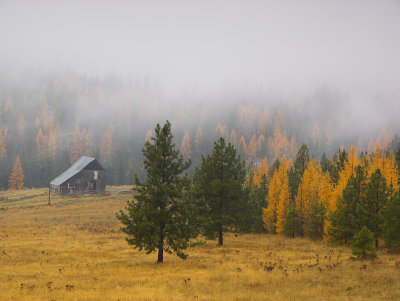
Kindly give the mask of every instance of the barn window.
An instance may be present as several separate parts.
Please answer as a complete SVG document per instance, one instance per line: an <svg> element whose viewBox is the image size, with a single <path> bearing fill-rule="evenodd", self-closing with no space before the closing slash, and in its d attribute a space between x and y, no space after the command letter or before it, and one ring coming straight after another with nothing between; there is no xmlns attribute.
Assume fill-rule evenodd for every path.
<svg viewBox="0 0 400 301"><path fill-rule="evenodd" d="M98 171L94 171L94 178L92 179L97 180L98 180Z"/></svg>

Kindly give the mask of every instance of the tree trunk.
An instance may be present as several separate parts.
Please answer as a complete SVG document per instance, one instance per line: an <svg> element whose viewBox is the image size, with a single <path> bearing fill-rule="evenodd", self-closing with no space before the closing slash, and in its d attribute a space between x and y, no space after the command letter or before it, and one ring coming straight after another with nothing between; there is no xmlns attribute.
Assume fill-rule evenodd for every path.
<svg viewBox="0 0 400 301"><path fill-rule="evenodd" d="M219 228L218 244L218 246L222 246L223 244L223 237L222 224Z"/></svg>
<svg viewBox="0 0 400 301"><path fill-rule="evenodd" d="M158 253L158 258L157 263L163 263L163 246L161 246L160 248L159 246Z"/></svg>
<svg viewBox="0 0 400 301"><path fill-rule="evenodd" d="M164 234L162 230L160 230L160 238L158 246L158 258L157 263L163 263L163 250L164 238Z"/></svg>
<svg viewBox="0 0 400 301"><path fill-rule="evenodd" d="M376 248L377 250L378 248L378 240L377 238L375 242Z"/></svg>

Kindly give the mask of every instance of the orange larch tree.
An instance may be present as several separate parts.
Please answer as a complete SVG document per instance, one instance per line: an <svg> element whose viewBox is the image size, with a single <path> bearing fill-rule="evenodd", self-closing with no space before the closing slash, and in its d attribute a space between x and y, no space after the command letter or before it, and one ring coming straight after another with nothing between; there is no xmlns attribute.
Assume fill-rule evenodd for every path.
<svg viewBox="0 0 400 301"><path fill-rule="evenodd" d="M46 145L47 143L46 138L43 133L42 129L40 128L36 137L36 142L37 152L39 160L44 160L46 157Z"/></svg>
<svg viewBox="0 0 400 301"><path fill-rule="evenodd" d="M334 189L333 194L334 195L331 202L330 201L330 206L327 210L334 211L335 211L337 207L336 208L337 201L342 195L343 191L347 184L347 183L351 176L354 172L355 168L360 164L360 160L358 155L356 152L355 148L352 144L349 148L348 157L348 159L344 166L343 170L340 171L339 176L338 182Z"/></svg>
<svg viewBox="0 0 400 301"><path fill-rule="evenodd" d="M248 153L247 152L247 145L244 137L242 136L244 135L242 135L239 142L239 151L244 154Z"/></svg>
<svg viewBox="0 0 400 301"><path fill-rule="evenodd" d="M268 166L268 161L266 156L261 162L259 167L254 170L253 181L257 186L259 188L261 188L262 183L267 181L268 177L268 171L269 167Z"/></svg>
<svg viewBox="0 0 400 301"><path fill-rule="evenodd" d="M289 181L287 172L288 168L286 162L282 164L284 160L283 158L280 165L279 170L280 185L279 200L277 208L277 217L276 230L278 234L283 234L284 230L284 223L286 215L290 208L290 202Z"/></svg>
<svg viewBox="0 0 400 301"><path fill-rule="evenodd" d="M23 188L24 186L24 175L19 155L17 155L16 160L11 173L8 184L8 189L11 190L19 190Z"/></svg>
<svg viewBox="0 0 400 301"><path fill-rule="evenodd" d="M321 146L320 145L320 142L321 138L320 129L317 122L315 122L313 128L311 136L311 140L313 145L317 147Z"/></svg>
<svg viewBox="0 0 400 301"><path fill-rule="evenodd" d="M112 148L113 138L114 128L113 124L109 124L108 128L107 129L104 133L101 141L100 148L100 156L103 162L109 162L111 158L112 152Z"/></svg>
<svg viewBox="0 0 400 301"><path fill-rule="evenodd" d="M195 140L195 147L198 154L200 151L200 145L203 134L200 125L199 125L196 131Z"/></svg>
<svg viewBox="0 0 400 301"><path fill-rule="evenodd" d="M284 154L280 161L280 165L278 170L275 170L270 183L267 198L268 203L268 207L263 209L263 220L265 228L272 233L283 233L283 228L285 216L288 211L290 206L289 185L287 172L289 167L289 163L286 159Z"/></svg>
<svg viewBox="0 0 400 301"><path fill-rule="evenodd" d="M76 126L73 134L72 149L71 147L70 159L71 163L72 163L79 159L81 152L81 148L80 150L81 144L81 133L79 127L80 126Z"/></svg>
<svg viewBox="0 0 400 301"><path fill-rule="evenodd" d="M150 142L151 140L152 135L152 131L150 130L148 130L146 134L145 141L146 142Z"/></svg>
<svg viewBox="0 0 400 301"><path fill-rule="evenodd" d="M3 159L7 157L7 146L6 142L8 131L6 127L4 130L0 129L0 159Z"/></svg>
<svg viewBox="0 0 400 301"><path fill-rule="evenodd" d="M24 137L25 129L25 120L24 115L20 114L18 117L17 122L16 129L17 127L17 136L21 139L25 138Z"/></svg>
<svg viewBox="0 0 400 301"><path fill-rule="evenodd" d="M226 126L221 124L219 121L216 128L216 131L220 137L224 137L225 140L227 140L228 136L228 131Z"/></svg>
<svg viewBox="0 0 400 301"><path fill-rule="evenodd" d="M267 196L268 206L267 208L263 208L263 221L265 229L272 233L276 233L277 211L279 202L280 184L279 174L277 170L275 170L270 182Z"/></svg>
<svg viewBox="0 0 400 301"><path fill-rule="evenodd" d="M262 146L265 139L264 135L262 134L260 134L259 138L257 140L257 145L256 150L258 155L262 150Z"/></svg>
<svg viewBox="0 0 400 301"><path fill-rule="evenodd" d="M257 155L257 139L255 133L251 138L247 148L247 154L248 158L250 161L254 161Z"/></svg>
<svg viewBox="0 0 400 301"><path fill-rule="evenodd" d="M237 148L239 143L237 135L235 130L233 128L230 135L230 143L236 148Z"/></svg>
<svg viewBox="0 0 400 301"><path fill-rule="evenodd" d="M185 158L190 158L191 154L191 150L190 137L188 132L186 131L182 140L181 146L180 147L180 151L181 155Z"/></svg>

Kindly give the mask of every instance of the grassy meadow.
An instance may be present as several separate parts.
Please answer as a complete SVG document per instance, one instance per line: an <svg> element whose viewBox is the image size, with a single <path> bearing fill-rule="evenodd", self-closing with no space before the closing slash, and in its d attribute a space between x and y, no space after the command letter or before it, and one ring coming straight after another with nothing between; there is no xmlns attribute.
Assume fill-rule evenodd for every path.
<svg viewBox="0 0 400 301"><path fill-rule="evenodd" d="M15 192L0 192L0 300L7 300L400 300L400 255L387 253L383 249L378 252L379 258L373 261L350 261L350 248L331 246L319 241L315 242L307 239L287 239L279 236L250 234L237 236L226 234L223 247L218 247L215 241L207 241L205 245L188 249L189 259L182 260L172 255L166 255L164 264L156 264L156 254L147 255L127 245L114 213L125 206L126 200L132 197L128 186L108 187L105 195L70 197L52 196L52 206L47 206L48 189L27 189Z"/></svg>

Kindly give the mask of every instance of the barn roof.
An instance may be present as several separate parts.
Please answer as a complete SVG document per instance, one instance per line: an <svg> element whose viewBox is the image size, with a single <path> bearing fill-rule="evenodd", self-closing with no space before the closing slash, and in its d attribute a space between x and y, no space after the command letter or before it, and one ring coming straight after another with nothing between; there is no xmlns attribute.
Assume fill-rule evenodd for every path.
<svg viewBox="0 0 400 301"><path fill-rule="evenodd" d="M94 161L98 161L94 158L85 156L82 156L68 169L65 171L60 175L51 181L50 184L55 185L60 185L84 169L91 163Z"/></svg>

